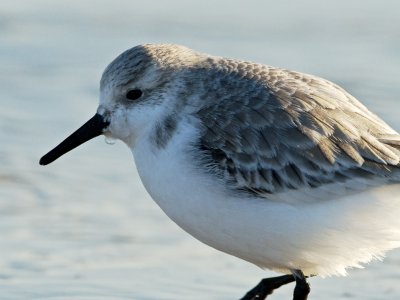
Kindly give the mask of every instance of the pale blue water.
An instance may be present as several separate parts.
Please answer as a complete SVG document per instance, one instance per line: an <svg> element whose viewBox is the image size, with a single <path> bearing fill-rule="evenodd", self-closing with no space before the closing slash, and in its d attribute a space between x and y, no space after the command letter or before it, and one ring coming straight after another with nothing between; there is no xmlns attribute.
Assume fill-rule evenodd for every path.
<svg viewBox="0 0 400 300"><path fill-rule="evenodd" d="M103 68L120 52L137 44L148 42L179 43L212 54L241 58L319 75L339 83L396 128L400 129L399 111L400 77L400 2L395 0L309 1L249 1L245 2L221 1L108 1L85 2L76 0L61 1L2 1L0 5L0 237L0 299L237 299L263 277L274 275L262 271L251 265L202 245L174 225L151 200L140 183L129 151L121 142L109 147L101 137L88 143L47 167L38 166L38 158L94 114L97 105L98 83ZM373 263L363 270L352 270L347 278L312 279L312 299L400 299L400 251L394 251L381 263ZM276 292L270 299L290 299L293 286L288 286Z"/></svg>

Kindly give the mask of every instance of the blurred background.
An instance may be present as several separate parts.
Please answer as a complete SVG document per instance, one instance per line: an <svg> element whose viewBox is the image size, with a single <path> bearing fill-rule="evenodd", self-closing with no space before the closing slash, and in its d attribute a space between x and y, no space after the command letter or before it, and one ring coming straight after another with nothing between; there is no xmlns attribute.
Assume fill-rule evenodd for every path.
<svg viewBox="0 0 400 300"><path fill-rule="evenodd" d="M237 299L264 277L276 275L202 245L172 223L150 199L140 182L129 149L119 141L110 147L101 137L89 142L46 167L38 166L39 158L94 114L97 106L98 84L102 71L113 58L126 49L142 43L179 43L207 53L244 59L319 75L340 84L395 128L400 129L399 109L400 81L400 4L398 0L275 1L255 0L242 3L227 0L190 2L182 0L156 1L117 0L113 1L50 0L22 1L1 0L0 10L0 299ZM311 299L400 299L400 251L392 251L383 262L371 263L365 270L350 270L347 278L313 278ZM270 299L291 299L293 284L277 291Z"/></svg>

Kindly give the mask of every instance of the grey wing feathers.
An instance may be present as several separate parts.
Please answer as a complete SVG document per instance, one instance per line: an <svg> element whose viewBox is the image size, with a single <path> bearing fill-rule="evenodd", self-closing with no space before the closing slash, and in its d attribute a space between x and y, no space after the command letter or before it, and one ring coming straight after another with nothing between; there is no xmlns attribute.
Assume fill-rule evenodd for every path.
<svg viewBox="0 0 400 300"><path fill-rule="evenodd" d="M201 148L209 158L209 165L224 179L238 189L252 192L262 195L307 187L312 188L326 184L356 178L374 178L379 177L399 182L400 136L385 123L344 90L329 81L312 76L290 71L266 67L259 76L242 74L238 71L226 75L237 85L226 90L224 101L214 101L198 110L197 115L203 122L203 129L201 139Z"/></svg>

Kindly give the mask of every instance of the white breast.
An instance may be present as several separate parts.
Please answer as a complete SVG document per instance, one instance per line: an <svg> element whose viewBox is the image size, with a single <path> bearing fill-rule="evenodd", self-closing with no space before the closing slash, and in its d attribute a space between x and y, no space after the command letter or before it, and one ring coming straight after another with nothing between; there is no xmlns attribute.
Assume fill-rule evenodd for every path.
<svg viewBox="0 0 400 300"><path fill-rule="evenodd" d="M333 200L296 204L256 198L240 198L227 195L220 183L197 168L188 154L188 150L197 133L196 128L188 124L180 124L178 131L163 150L156 149L146 135L137 140L133 153L139 173L144 185L149 193L167 215L183 229L201 241L215 248L241 258L262 267L287 272L291 269L302 269L305 274L318 274L323 275L344 274L347 267L356 267L384 254L387 250L400 246L400 207L398 199L394 199L400 189L399 185L371 189L368 193L360 194Z"/></svg>
<svg viewBox="0 0 400 300"><path fill-rule="evenodd" d="M197 237L200 235L206 238L210 236L209 234L203 234L210 229L212 220L211 216L217 203L217 199L224 199L222 187L215 184L215 182L200 173L190 160L188 152L191 143L197 134L196 129L188 124L181 125L177 132L164 149L157 149L151 141L145 137L137 141L137 143L133 151L135 162L140 176L145 187L151 196L169 217L185 230Z"/></svg>

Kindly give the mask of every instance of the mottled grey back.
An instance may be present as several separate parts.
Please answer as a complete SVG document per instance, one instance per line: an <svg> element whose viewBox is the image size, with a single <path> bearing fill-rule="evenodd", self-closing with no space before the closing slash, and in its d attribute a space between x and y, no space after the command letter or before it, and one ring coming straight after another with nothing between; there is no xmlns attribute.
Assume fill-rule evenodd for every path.
<svg viewBox="0 0 400 300"><path fill-rule="evenodd" d="M262 196L306 187L311 188L319 187L326 184L345 181L358 178L372 180L380 178L380 182L399 181L400 136L383 121L369 111L353 97L341 88L327 80L296 72L251 63L210 57L207 62L192 73L207 73L207 78L203 85L207 85L208 93L202 94L202 106L194 113L202 122L202 134L198 146L203 152L201 163L207 166L209 171L223 179L236 189L253 193Z"/></svg>

